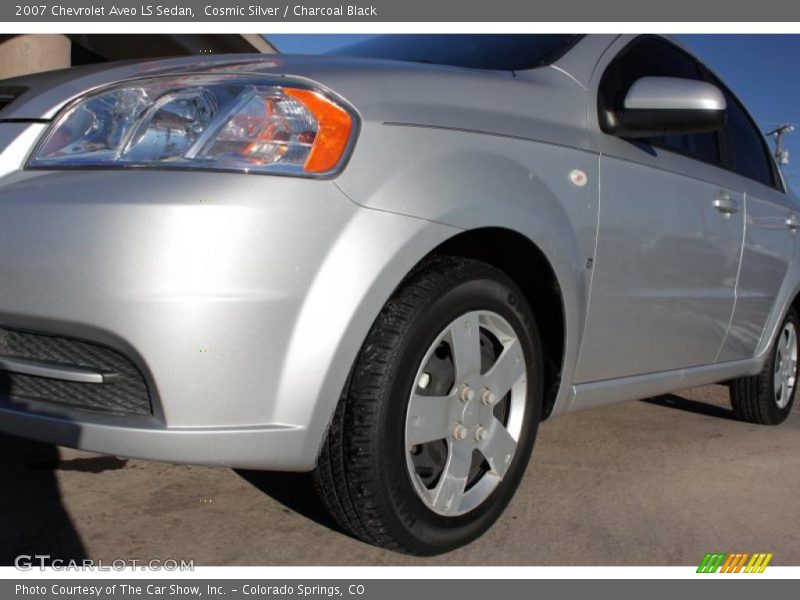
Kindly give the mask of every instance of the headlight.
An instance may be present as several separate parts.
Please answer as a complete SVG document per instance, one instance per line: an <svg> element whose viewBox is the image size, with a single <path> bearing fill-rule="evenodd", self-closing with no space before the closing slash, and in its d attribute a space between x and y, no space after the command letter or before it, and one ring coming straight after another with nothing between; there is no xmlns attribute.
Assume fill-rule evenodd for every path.
<svg viewBox="0 0 800 600"><path fill-rule="evenodd" d="M300 85L273 82L238 76L215 75L156 78L132 81L99 90L80 98L59 115L29 162L29 167L40 168L139 166L186 168L190 167L255 172L315 175L331 175L342 166L352 145L356 127L354 114L322 91Z"/></svg>

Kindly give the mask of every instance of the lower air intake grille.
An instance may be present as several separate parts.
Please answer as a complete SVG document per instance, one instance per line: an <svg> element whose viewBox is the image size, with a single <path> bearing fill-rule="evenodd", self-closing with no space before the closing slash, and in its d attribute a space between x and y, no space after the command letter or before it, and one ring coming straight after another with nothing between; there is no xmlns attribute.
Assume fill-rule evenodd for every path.
<svg viewBox="0 0 800 600"><path fill-rule="evenodd" d="M104 382L100 383L89 383L63 380L57 377L42 376L18 372L11 367L7 370L0 370L0 397L13 403L15 399L50 403L67 407L106 413L144 415L152 415L152 407L146 383L141 373L123 354L100 345L75 339L0 327L0 359L17 359L60 368L80 368L105 374Z"/></svg>

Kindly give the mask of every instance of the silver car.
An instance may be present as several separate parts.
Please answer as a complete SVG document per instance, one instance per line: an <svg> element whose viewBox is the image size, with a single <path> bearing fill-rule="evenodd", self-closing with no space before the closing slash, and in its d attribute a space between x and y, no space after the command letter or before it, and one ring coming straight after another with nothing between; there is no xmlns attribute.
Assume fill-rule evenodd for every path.
<svg viewBox="0 0 800 600"><path fill-rule="evenodd" d="M91 451L165 461L313 472L320 496L343 529L368 542L408 553L434 554L466 544L491 526L510 500L526 468L540 421L570 412L713 382L729 382L734 413L745 421L778 425L791 410L797 378L800 204L787 188L756 125L736 97L710 70L672 40L654 36L602 35L474 36L375 37L341 50L343 56L207 56L78 68L0 82L0 431Z"/></svg>

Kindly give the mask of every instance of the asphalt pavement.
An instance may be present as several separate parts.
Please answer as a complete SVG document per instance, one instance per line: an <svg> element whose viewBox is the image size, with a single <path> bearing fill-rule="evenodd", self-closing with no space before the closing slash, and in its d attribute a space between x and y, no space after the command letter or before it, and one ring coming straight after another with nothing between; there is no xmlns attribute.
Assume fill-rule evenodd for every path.
<svg viewBox="0 0 800 600"><path fill-rule="evenodd" d="M339 533L317 505L307 475L238 472L228 469L164 464L95 455L9 437L0 438L0 564L11 564L18 554L46 554L58 559L189 559L199 565L697 565L706 552L772 552L774 565L800 565L800 409L796 408L785 423L775 428L734 421L727 399L727 387L709 386L676 394L567 415L542 425L527 475L507 511L487 534L467 547L435 558L416 558L381 550Z"/></svg>

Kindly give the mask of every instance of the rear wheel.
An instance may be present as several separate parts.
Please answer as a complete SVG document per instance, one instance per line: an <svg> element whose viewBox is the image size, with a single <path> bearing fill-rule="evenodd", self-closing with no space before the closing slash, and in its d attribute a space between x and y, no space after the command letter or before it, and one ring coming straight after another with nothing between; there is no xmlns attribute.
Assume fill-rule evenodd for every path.
<svg viewBox="0 0 800 600"><path fill-rule="evenodd" d="M315 478L320 495L335 519L347 531L367 542L414 554L435 554L464 545L484 532L499 517L515 491L530 456L540 416L542 397L542 355L534 316L513 282L498 270L478 261L438 256L409 276L379 315L359 355L321 452Z"/></svg>
<svg viewBox="0 0 800 600"><path fill-rule="evenodd" d="M761 373L755 376L738 378L731 383L730 388L731 403L735 414L740 419L754 423L773 425L781 424L787 417L793 405L796 388L798 369L798 331L800 331L800 318L795 310L791 309L782 324L768 359Z"/></svg>

